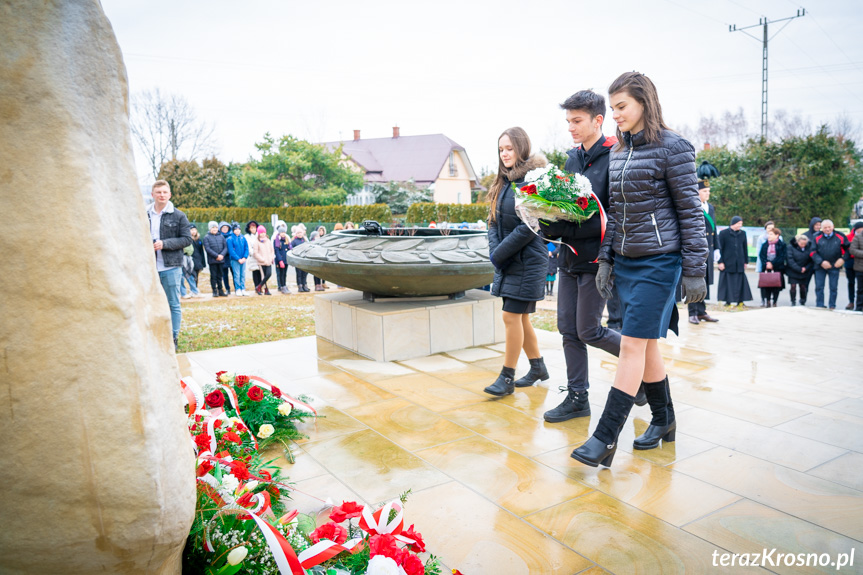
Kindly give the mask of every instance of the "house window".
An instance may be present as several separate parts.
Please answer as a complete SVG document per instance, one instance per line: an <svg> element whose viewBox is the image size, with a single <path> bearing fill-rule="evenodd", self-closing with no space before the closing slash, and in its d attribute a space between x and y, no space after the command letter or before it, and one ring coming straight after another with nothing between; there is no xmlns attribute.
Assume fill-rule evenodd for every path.
<svg viewBox="0 0 863 575"><path fill-rule="evenodd" d="M450 177L457 177L458 173L455 161L455 156L454 151L451 151L449 157L449 173Z"/></svg>

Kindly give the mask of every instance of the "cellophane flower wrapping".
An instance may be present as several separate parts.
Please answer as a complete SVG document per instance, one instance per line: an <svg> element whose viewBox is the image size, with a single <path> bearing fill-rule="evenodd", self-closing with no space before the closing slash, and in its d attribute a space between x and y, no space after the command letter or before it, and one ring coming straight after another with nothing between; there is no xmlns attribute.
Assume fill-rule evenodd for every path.
<svg viewBox="0 0 863 575"><path fill-rule="evenodd" d="M532 170L526 174L524 183L514 186L516 212L524 223L535 231L539 231L539 220L554 221L567 221L582 223L600 211L589 180L584 175L565 173L552 164L545 167Z"/></svg>

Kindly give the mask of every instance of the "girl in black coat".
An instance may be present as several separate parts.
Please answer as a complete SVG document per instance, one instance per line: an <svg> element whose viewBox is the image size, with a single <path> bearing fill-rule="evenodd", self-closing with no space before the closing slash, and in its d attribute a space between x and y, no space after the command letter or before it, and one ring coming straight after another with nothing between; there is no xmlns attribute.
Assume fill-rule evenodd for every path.
<svg viewBox="0 0 863 575"><path fill-rule="evenodd" d="M730 306L734 301L743 308L743 302L753 300L745 271L748 266L748 244L746 234L742 229L743 223L741 216L734 216L729 227L721 231L718 235L718 247L720 251L720 258L718 262L720 273L718 292L718 299Z"/></svg>
<svg viewBox="0 0 863 575"><path fill-rule="evenodd" d="M809 238L804 234L800 234L795 239L790 242L787 249L785 273L788 278L791 302L791 306L796 306L797 294L797 289L799 285L800 299L800 304L804 306L806 302L809 282L812 275L813 265L810 254L809 245Z"/></svg>
<svg viewBox="0 0 863 575"><path fill-rule="evenodd" d="M546 166L545 156L530 156L531 142L523 128L515 127L505 131L499 138L499 170L489 192L490 213L488 231L490 261L496 267L491 294L502 297L506 345L503 369L495 382L483 390L491 395L502 396L513 393L515 386L530 386L537 380L547 380L549 376L540 353L537 339L529 317L536 309L536 302L544 299L545 283L547 268L547 250L541 238L516 215L513 185L522 182L528 171ZM517 360L523 348L531 364L529 373L516 382L514 377Z"/></svg>
<svg viewBox="0 0 863 575"><path fill-rule="evenodd" d="M761 288L762 307L771 307L771 299L772 301L772 307L776 307L780 291L785 288L784 275L786 264L787 251L785 243L781 239L781 231L775 227L767 231L767 240L762 245L760 252L760 258L763 264L765 272L772 272L779 273L780 277L780 287Z"/></svg>
<svg viewBox="0 0 863 575"><path fill-rule="evenodd" d="M702 302L706 294L706 271L707 245L701 201L698 195L694 148L690 143L670 130L664 123L656 88L650 79L636 71L619 76L609 88L609 100L618 129L618 147L612 151L609 167L610 210L606 234L600 251L596 285L603 298L610 299L612 285L617 287L623 311L619 362L603 413L592 436L570 456L589 466L610 465L616 452L619 434L632 408L638 389L642 384L653 415L646 432L634 440L633 449L643 450L657 447L661 441L675 441L676 423L667 374L657 340L666 335L669 328L676 330L675 288L682 277L683 298L686 303Z"/></svg>

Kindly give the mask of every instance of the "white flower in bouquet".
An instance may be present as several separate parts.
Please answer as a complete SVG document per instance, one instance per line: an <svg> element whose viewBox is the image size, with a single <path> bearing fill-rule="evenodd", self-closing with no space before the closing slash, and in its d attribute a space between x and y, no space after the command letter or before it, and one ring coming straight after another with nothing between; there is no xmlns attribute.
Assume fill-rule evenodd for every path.
<svg viewBox="0 0 863 575"><path fill-rule="evenodd" d="M269 424L264 424L259 427L258 433L258 437L262 439L270 437L274 433L275 429L273 425Z"/></svg>
<svg viewBox="0 0 863 575"><path fill-rule="evenodd" d="M391 558L381 555L377 555L368 562L367 575L400 575L399 565Z"/></svg>
<svg viewBox="0 0 863 575"><path fill-rule="evenodd" d="M223 473L222 478L220 492L224 492L232 494L234 493L239 485L239 482L234 475L227 473Z"/></svg>
<svg viewBox="0 0 863 575"><path fill-rule="evenodd" d="M238 565L243 562L248 554L248 549L244 546L233 549L228 555L227 560L227 564L234 566Z"/></svg>
<svg viewBox="0 0 863 575"><path fill-rule="evenodd" d="M289 416L292 410L292 406L290 403L284 402L278 407L278 411L281 415L285 416Z"/></svg>

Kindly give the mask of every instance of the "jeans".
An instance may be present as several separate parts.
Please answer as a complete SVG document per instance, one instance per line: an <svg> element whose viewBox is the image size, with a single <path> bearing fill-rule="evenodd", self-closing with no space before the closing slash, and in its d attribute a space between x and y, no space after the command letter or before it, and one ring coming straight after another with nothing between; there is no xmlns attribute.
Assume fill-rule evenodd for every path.
<svg viewBox="0 0 863 575"><path fill-rule="evenodd" d="M191 293L198 295L199 291L197 284L196 274L193 272L192 274L188 274L183 270L180 285L181 296L185 296L187 292L185 285L186 282L188 282Z"/></svg>
<svg viewBox="0 0 863 575"><path fill-rule="evenodd" d="M816 307L824 308L824 295L825 279L829 274L829 287L830 291L829 300L829 308L835 308L838 291L838 285L840 270L836 268L832 268L827 271L819 266L815 271L815 281Z"/></svg>
<svg viewBox="0 0 863 575"><path fill-rule="evenodd" d="M160 281L167 297L171 313L172 328L173 336L176 340L179 334L181 322L180 288L181 284L182 270L179 266L159 272Z"/></svg>
<svg viewBox="0 0 863 575"><path fill-rule="evenodd" d="M224 260L221 264L222 282L224 286L224 291L230 294L230 285L229 281L230 267L230 262Z"/></svg>
<svg viewBox="0 0 863 575"><path fill-rule="evenodd" d="M237 260L232 259L230 263L231 270L233 278L235 293L240 290L245 290L245 270L246 262L241 263Z"/></svg>
<svg viewBox="0 0 863 575"><path fill-rule="evenodd" d="M596 288L595 275L590 273L572 274L560 269L558 293L558 328L563 338L563 348L566 362L568 387L572 392L580 392L589 388L588 373L588 355L586 344L599 348L615 356L619 356L621 338L620 333L602 326L601 319L605 302Z"/></svg>

